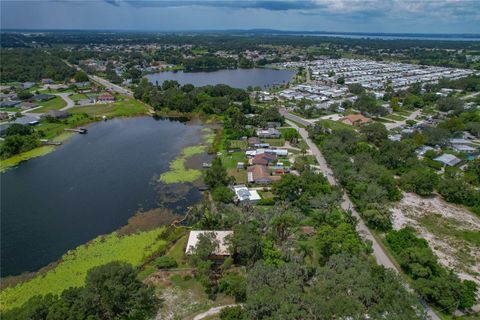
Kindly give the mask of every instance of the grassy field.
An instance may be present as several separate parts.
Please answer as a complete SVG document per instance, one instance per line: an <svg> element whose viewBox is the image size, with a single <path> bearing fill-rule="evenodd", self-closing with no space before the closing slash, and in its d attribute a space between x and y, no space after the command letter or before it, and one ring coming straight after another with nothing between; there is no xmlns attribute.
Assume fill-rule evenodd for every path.
<svg viewBox="0 0 480 320"><path fill-rule="evenodd" d="M176 183L189 182L193 182L201 177L201 171L196 169L192 169L186 168L185 164L188 158L194 155L202 153L206 151L206 146L192 146L190 147L186 147L178 157L170 163L170 170L162 174L159 179L161 181L168 184Z"/></svg>
<svg viewBox="0 0 480 320"><path fill-rule="evenodd" d="M241 152L225 153L221 154L221 159L224 166L228 169L235 169L237 168L237 164L238 162L242 162L246 163L247 159L244 152L240 151Z"/></svg>
<svg viewBox="0 0 480 320"><path fill-rule="evenodd" d="M239 169L229 168L231 169L227 169L227 174L234 177L237 184L246 184L247 182L247 170L243 169Z"/></svg>
<svg viewBox="0 0 480 320"><path fill-rule="evenodd" d="M52 99L44 102L40 102L38 103L41 107L30 112L35 113L43 113L50 110L58 110L63 108L67 105L65 101L60 97L56 97Z"/></svg>
<svg viewBox="0 0 480 320"><path fill-rule="evenodd" d="M69 96L71 100L73 100L75 102L80 101L78 100L88 99L88 96L82 93L77 93L79 94L73 94Z"/></svg>
<svg viewBox="0 0 480 320"><path fill-rule="evenodd" d="M406 119L405 117L395 114L391 114L384 117L391 120L399 121L402 121Z"/></svg>
<svg viewBox="0 0 480 320"><path fill-rule="evenodd" d="M106 116L111 118L114 117L132 116L145 114L148 112L148 108L142 103L136 100L126 98L125 100L119 101L109 104L100 104L85 106L74 107L68 110L72 114L85 113L91 116L95 117L99 117Z"/></svg>
<svg viewBox="0 0 480 320"><path fill-rule="evenodd" d="M121 261L129 263L135 266L140 265L148 257L166 245L166 241L158 239L164 228L158 228L150 231L137 233L121 237L115 232L106 236L100 236L88 243L66 253L62 258L60 263L53 269L26 282L20 284L12 288L7 288L0 293L1 309L4 310L20 306L30 298L36 295L44 295L49 293L58 294L70 287L80 287L84 285L85 278L87 271L93 267L98 266L114 261Z"/></svg>
<svg viewBox="0 0 480 320"><path fill-rule="evenodd" d="M21 110L20 108L14 107L2 107L1 109L0 107L0 112L20 112Z"/></svg>
<svg viewBox="0 0 480 320"><path fill-rule="evenodd" d="M285 139L280 138L278 139L269 138L267 139L261 139L262 144L263 143L267 143L271 145L269 146L283 147L285 143Z"/></svg>
<svg viewBox="0 0 480 320"><path fill-rule="evenodd" d="M248 142L244 140L230 140L230 148L235 149L247 149L248 147Z"/></svg>

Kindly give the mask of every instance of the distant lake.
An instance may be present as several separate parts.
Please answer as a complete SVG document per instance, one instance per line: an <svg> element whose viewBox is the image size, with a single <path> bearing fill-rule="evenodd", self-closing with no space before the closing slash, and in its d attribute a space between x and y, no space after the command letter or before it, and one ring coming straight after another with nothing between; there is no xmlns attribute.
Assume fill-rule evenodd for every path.
<svg viewBox="0 0 480 320"><path fill-rule="evenodd" d="M170 120L158 120L148 117L127 119L116 119L89 125L87 135L76 135L55 151L45 156L29 160L1 175L1 276L14 275L26 271L34 271L57 260L66 252L100 235L109 233L126 224L128 219L138 211L162 207L171 209L183 215L186 207L201 200L201 193L190 185L166 185L158 181L159 175L169 169L169 164L185 146L200 143L202 125L192 125Z"/></svg>
<svg viewBox="0 0 480 320"><path fill-rule="evenodd" d="M192 84L195 86L201 86L221 84L225 84L232 87L245 89L249 86L255 87L256 86L263 88L269 87L273 85L285 83L291 80L295 73L294 71L288 70L279 70L263 68L255 68L251 69L241 69L223 70L208 72L194 72L172 71L162 72L146 75L146 77L151 83L156 84L156 81L160 85L166 80L174 80L182 84Z"/></svg>

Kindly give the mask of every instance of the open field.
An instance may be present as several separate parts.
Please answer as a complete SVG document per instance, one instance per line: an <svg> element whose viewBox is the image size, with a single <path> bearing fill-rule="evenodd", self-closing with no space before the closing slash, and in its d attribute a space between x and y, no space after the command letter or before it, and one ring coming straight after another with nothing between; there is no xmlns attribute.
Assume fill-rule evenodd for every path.
<svg viewBox="0 0 480 320"><path fill-rule="evenodd" d="M120 236L115 232L105 236L100 236L95 239L68 252L63 256L59 264L51 270L42 275L38 275L30 280L20 284L12 288L7 288L0 293L0 298L2 302L1 309L4 310L20 306L34 295L57 294L70 287L79 287L83 286L87 271L93 267L98 266L114 261L122 261L137 266L141 264L148 257L166 245L165 240L159 240L159 236L164 230L164 228L158 228L149 231L136 233L125 236Z"/></svg>
<svg viewBox="0 0 480 320"><path fill-rule="evenodd" d="M237 184L246 184L247 182L247 170L243 169L239 169L232 168L228 169L227 170L227 174L234 177Z"/></svg>
<svg viewBox="0 0 480 320"><path fill-rule="evenodd" d="M111 118L114 117L132 116L145 114L148 112L148 108L142 103L136 100L132 99L124 99L126 100L119 101L109 104L98 104L85 106L74 107L68 110L71 114L84 113L94 117L99 117L106 116Z"/></svg>
<svg viewBox="0 0 480 320"><path fill-rule="evenodd" d="M241 152L225 153L221 154L221 159L224 166L228 169L236 169L237 165L238 162L242 162L246 163L247 159L244 152L240 151Z"/></svg>
<svg viewBox="0 0 480 320"><path fill-rule="evenodd" d="M474 281L480 286L480 219L472 213L462 207L447 203L438 197L423 198L414 194L406 193L401 201L392 209L394 229L398 229L408 225L413 226L420 236L424 238L428 241L430 247L439 258L439 262L445 266L451 268L458 274L460 278Z"/></svg>
<svg viewBox="0 0 480 320"><path fill-rule="evenodd" d="M47 101L38 103L41 107L32 111L26 112L29 113L43 113L50 110L58 110L63 108L67 105L65 101L60 97L56 97Z"/></svg>

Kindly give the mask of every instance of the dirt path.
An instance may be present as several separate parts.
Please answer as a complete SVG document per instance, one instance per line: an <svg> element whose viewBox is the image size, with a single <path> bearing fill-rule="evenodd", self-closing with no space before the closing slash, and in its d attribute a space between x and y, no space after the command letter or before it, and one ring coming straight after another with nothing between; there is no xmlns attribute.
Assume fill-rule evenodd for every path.
<svg viewBox="0 0 480 320"><path fill-rule="evenodd" d="M229 304L231 305L226 305L222 306L214 307L205 312L202 313L194 317L192 320L201 320L203 319L214 315L220 313L221 310L228 307L233 307L241 305L239 304Z"/></svg>

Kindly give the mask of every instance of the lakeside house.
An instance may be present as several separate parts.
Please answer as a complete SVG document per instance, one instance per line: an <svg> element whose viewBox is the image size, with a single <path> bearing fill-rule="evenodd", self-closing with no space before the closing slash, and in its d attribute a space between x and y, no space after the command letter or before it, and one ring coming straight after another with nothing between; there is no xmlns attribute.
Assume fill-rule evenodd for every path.
<svg viewBox="0 0 480 320"><path fill-rule="evenodd" d="M97 97L97 102L100 103L110 103L115 101L115 97L109 93L103 93Z"/></svg>
<svg viewBox="0 0 480 320"><path fill-rule="evenodd" d="M354 126L361 125L367 123L371 121L372 120L360 114L350 114L352 115L348 115L340 119L340 122L350 125Z"/></svg>
<svg viewBox="0 0 480 320"><path fill-rule="evenodd" d="M50 84L54 83L54 80L47 78L41 80L42 84Z"/></svg>
<svg viewBox="0 0 480 320"><path fill-rule="evenodd" d="M217 264L221 264L225 259L231 255L229 248L228 239L232 234L233 236L233 231L190 231L190 232L185 252L188 255L193 254L199 241L199 236L202 234L213 234L218 244L217 248L215 250L208 258L213 261Z"/></svg>
<svg viewBox="0 0 480 320"><path fill-rule="evenodd" d="M39 104L37 104L30 102L23 102L18 105L18 106L22 111L31 109L39 106L37 105Z"/></svg>
<svg viewBox="0 0 480 320"><path fill-rule="evenodd" d="M23 82L25 83L21 83L20 88L24 90L29 89L35 86L35 83L33 82Z"/></svg>
<svg viewBox="0 0 480 320"><path fill-rule="evenodd" d="M70 114L66 111L58 110L50 110L46 112L42 117L47 118L45 117L50 117L56 119L63 119L68 118Z"/></svg>
<svg viewBox="0 0 480 320"><path fill-rule="evenodd" d="M235 193L234 201L237 202L242 203L246 203L255 204L262 199L256 190L252 190L243 185L233 186L233 190Z"/></svg>

